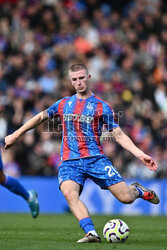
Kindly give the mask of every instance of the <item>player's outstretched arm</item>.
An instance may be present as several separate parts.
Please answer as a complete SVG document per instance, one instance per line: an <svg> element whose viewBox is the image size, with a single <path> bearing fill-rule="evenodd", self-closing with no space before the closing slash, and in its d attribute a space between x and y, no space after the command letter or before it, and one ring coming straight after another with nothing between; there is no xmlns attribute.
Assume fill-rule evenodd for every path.
<svg viewBox="0 0 167 250"><path fill-rule="evenodd" d="M46 110L42 112L41 112L28 121L22 126L12 134L5 137L5 149L6 149L13 145L19 137L25 133L25 132L34 128L43 122L48 119L48 115Z"/></svg>
<svg viewBox="0 0 167 250"><path fill-rule="evenodd" d="M120 127L118 127L114 129L113 128L112 135L117 142L124 148L129 151L135 156L142 161L143 164L151 170L156 171L157 167L157 165L155 161L148 155L146 154L136 146L128 136L122 131Z"/></svg>

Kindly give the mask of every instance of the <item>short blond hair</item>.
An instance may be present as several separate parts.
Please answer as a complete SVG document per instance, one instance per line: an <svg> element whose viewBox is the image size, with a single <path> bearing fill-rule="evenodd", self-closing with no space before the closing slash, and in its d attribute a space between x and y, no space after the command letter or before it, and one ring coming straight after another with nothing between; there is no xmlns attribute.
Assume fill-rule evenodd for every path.
<svg viewBox="0 0 167 250"><path fill-rule="evenodd" d="M88 70L85 64L81 63L76 63L72 64L69 68L69 71L74 72L81 70L85 70L87 73L88 75Z"/></svg>

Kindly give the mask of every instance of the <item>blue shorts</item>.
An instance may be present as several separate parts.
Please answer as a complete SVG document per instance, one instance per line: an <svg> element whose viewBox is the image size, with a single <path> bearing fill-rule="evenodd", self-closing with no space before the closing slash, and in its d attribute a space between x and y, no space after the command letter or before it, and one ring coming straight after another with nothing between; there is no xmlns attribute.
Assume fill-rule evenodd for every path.
<svg viewBox="0 0 167 250"><path fill-rule="evenodd" d="M104 155L99 155L101 156L97 156L70 160L63 161L59 168L58 178L60 186L63 181L70 180L72 180L83 186L84 185L84 181L88 178L92 180L103 189L105 189L109 186L115 184L124 180L118 172L113 166L111 161Z"/></svg>

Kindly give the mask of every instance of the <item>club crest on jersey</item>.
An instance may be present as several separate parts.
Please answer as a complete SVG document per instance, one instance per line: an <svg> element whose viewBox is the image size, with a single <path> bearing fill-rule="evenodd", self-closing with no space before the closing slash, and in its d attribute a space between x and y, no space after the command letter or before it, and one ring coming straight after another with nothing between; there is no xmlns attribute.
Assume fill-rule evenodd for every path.
<svg viewBox="0 0 167 250"><path fill-rule="evenodd" d="M73 104L72 103L72 101L69 101L69 105Z"/></svg>
<svg viewBox="0 0 167 250"><path fill-rule="evenodd" d="M93 107L91 103L88 103L87 108L91 110L93 109Z"/></svg>

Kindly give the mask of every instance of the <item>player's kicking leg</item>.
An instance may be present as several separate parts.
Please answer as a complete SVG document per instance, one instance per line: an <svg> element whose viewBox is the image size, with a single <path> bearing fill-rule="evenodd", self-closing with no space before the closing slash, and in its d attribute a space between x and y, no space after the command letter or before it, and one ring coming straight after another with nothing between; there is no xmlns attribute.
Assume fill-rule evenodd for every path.
<svg viewBox="0 0 167 250"><path fill-rule="evenodd" d="M28 191L22 186L18 180L10 176L5 175L3 171L3 165L1 157L1 152L0 155L0 185L1 185L6 188L10 191L20 196L25 200L27 201L30 208L31 214L33 218L36 218L38 216L39 212L39 206L37 197L37 193L33 190Z"/></svg>
<svg viewBox="0 0 167 250"><path fill-rule="evenodd" d="M158 204L159 202L159 198L158 196L155 192L155 191L148 189L144 187L140 184L136 182L137 183L130 184L135 187L137 188L135 189L137 189L139 193L139 197L150 202L154 204Z"/></svg>
<svg viewBox="0 0 167 250"><path fill-rule="evenodd" d="M150 190L137 183L133 183L132 185L128 186L127 185L124 181L117 183L108 187L109 191L120 201L127 204L129 203L133 203L137 198L141 198L150 202L157 204L159 203L159 199L156 193L152 190Z"/></svg>
<svg viewBox="0 0 167 250"><path fill-rule="evenodd" d="M88 211L86 207L83 202L79 199L80 187L80 185L74 181L70 180L67 180L62 182L60 188L66 199L68 203L72 213L73 213L75 217L79 220L79 224L81 228L85 231L86 235L81 239L76 242L80 243L99 243L102 241L95 230L92 219L91 219Z"/></svg>

